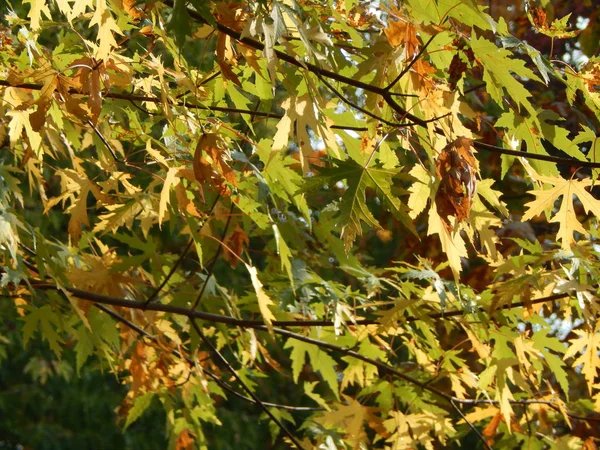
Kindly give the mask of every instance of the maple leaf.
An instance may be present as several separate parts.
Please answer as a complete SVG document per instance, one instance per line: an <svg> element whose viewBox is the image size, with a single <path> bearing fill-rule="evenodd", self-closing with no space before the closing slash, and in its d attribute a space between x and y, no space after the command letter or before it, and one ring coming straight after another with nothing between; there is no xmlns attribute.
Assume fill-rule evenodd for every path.
<svg viewBox="0 0 600 450"><path fill-rule="evenodd" d="M23 3L28 3L32 6L27 16L31 19L31 30L35 31L39 30L41 26L41 22L42 12L48 19L52 19L51 14L45 0L23 0Z"/></svg>
<svg viewBox="0 0 600 450"><path fill-rule="evenodd" d="M546 13L542 8L534 7L535 8L528 7L529 3L528 1L526 4L526 11L528 19L537 31L547 36L554 38L569 38L577 36L582 30L574 30L572 31L568 30L568 21L572 13L570 13L560 19L555 19L550 26L548 26Z"/></svg>
<svg viewBox="0 0 600 450"><path fill-rule="evenodd" d="M96 7L90 23L90 27L97 25L98 29L97 37L98 45L94 56L100 60L107 60L113 48L117 47L117 43L113 35L113 32L123 36L123 33L114 19L110 10L107 5L106 0L96 0Z"/></svg>
<svg viewBox="0 0 600 450"><path fill-rule="evenodd" d="M168 171L161 191L159 203L158 222L160 226L165 216L166 212L166 208L170 201L170 189L175 186L180 182L180 178L177 176L181 169L181 167L171 167Z"/></svg>
<svg viewBox="0 0 600 450"><path fill-rule="evenodd" d="M435 201L439 214L448 230L452 230L454 226L469 216L477 182L476 177L477 161L471 152L472 140L461 137L445 146L437 160L436 173L439 180L439 186L436 192ZM453 225L448 219L449 214L457 219Z"/></svg>
<svg viewBox="0 0 600 450"><path fill-rule="evenodd" d="M571 331L580 338L570 340L570 346L565 353L563 360L580 355L573 361L572 366L574 367L582 365L581 373L583 374L587 383L590 394L592 393L592 388L600 366L600 358L599 354L600 348L600 324L597 324L593 331L577 330Z"/></svg>
<svg viewBox="0 0 600 450"><path fill-rule="evenodd" d="M535 117L535 111L531 104L527 99L533 94L523 86L512 74L513 73L521 77L537 81L541 81L531 70L526 67L524 62L520 60L510 58L511 52L505 49L499 48L493 43L482 37L478 39L473 32L470 42L471 47L476 57L481 63L485 69L483 78L486 83L487 90L493 99L500 105L503 103L503 93L505 89L514 101L523 106Z"/></svg>
<svg viewBox="0 0 600 450"><path fill-rule="evenodd" d="M60 326L60 317L54 309L49 305L45 305L39 308L36 308L32 306L28 307L29 313L23 319L24 323L23 330L23 340L25 345L31 339L35 331L40 330L42 335L56 355L60 357L63 349L61 345L63 341L56 329Z"/></svg>
<svg viewBox="0 0 600 450"><path fill-rule="evenodd" d="M571 245L575 242L574 231L585 235L588 233L578 220L573 202L573 195L577 196L587 213L592 213L600 219L600 201L595 199L585 188L592 187L592 179L577 180L573 179L568 180L558 177L550 177L538 175L531 170L531 176L539 182L554 186L550 189L545 189L529 191L537 198L525 205L528 209L522 217L522 221L530 220L546 210L552 210L557 199L562 196L562 201L560 207L552 216L550 222L559 224L557 239L561 241L561 247L566 251L571 252Z"/></svg>
<svg viewBox="0 0 600 450"><path fill-rule="evenodd" d="M291 348L292 350L290 357L292 361L292 374L295 382L297 383L302 369L303 368L308 354L310 362L314 370L320 372L323 378L337 398L339 399L338 384L338 375L335 369L336 361L323 350L313 344L308 343L292 339L289 339L283 348ZM310 337L317 338L313 330Z"/></svg>
<svg viewBox="0 0 600 450"><path fill-rule="evenodd" d="M377 195L381 198L383 206L398 219L412 232L416 235L416 231L408 212L407 208L391 191L393 183L393 177L399 174L401 169L387 169L363 166L352 160L345 161L339 160L332 160L337 167L320 169L320 175L307 180L303 191L313 191L326 185L332 185L341 180L346 180L347 187L340 204L340 215L337 221L342 230L341 234L348 252L357 235L362 235L362 222L380 230L381 226L369 209L366 203L366 189L373 189Z"/></svg>
<svg viewBox="0 0 600 450"><path fill-rule="evenodd" d="M404 44L405 48L406 58L409 59L415 54L419 46L419 42L416 35L416 28L414 25L400 21L389 21L388 27L384 30L387 39L391 46L394 47Z"/></svg>
<svg viewBox="0 0 600 450"><path fill-rule="evenodd" d="M245 247L249 246L250 239L244 230L238 226L238 227L229 234L225 242L226 246L224 249L223 256L224 260L228 262L233 268L235 268Z"/></svg>
<svg viewBox="0 0 600 450"><path fill-rule="evenodd" d="M92 193L96 199L105 203L110 203L109 197L104 193L90 180L71 169L57 171L61 178L62 195L49 199L44 211L45 213L62 200L63 204L70 198L71 204L64 212L72 214L68 226L69 235L73 238L74 242L77 243L82 232L81 230L82 226L90 226L87 210L87 198L89 193Z"/></svg>
<svg viewBox="0 0 600 450"><path fill-rule="evenodd" d="M377 416L378 408L365 406L349 396L343 395L347 404L334 404L332 410L325 413L320 417L320 421L324 426L340 428L348 431L350 436L349 441L355 448L359 448L361 443L366 442L368 438L366 430L364 426L365 422L372 423L381 421Z"/></svg>
<svg viewBox="0 0 600 450"><path fill-rule="evenodd" d="M301 155L300 161L303 172L307 173L310 169L308 162L313 154L313 149L311 145L312 138L307 128L308 126L319 137L323 138L327 144L330 151L333 155L337 153L337 149L336 141L329 127L330 120L326 118L318 118L315 109L315 104L312 98L308 93L299 97L292 96L285 100L281 106L285 109L285 114L276 126L277 131L273 139L272 151L276 151L287 150L289 138L295 135Z"/></svg>
<svg viewBox="0 0 600 450"><path fill-rule="evenodd" d="M245 265L250 275L251 279L256 295L260 312L267 327L272 334L272 322L275 318L269 307L275 304L264 290L263 285L259 279L256 268L245 263Z"/></svg>
<svg viewBox="0 0 600 450"><path fill-rule="evenodd" d="M193 169L196 180L202 184L207 183L211 186L216 188L222 195L229 195L231 192L227 184L235 186L237 181L235 172L228 164L226 160L227 154L223 143L218 134L214 133L205 133L200 138L194 154Z"/></svg>
<svg viewBox="0 0 600 450"><path fill-rule="evenodd" d="M146 393L135 398L133 405L128 412L126 421L124 427L125 430L140 417L147 410L155 396L155 392L150 391Z"/></svg>

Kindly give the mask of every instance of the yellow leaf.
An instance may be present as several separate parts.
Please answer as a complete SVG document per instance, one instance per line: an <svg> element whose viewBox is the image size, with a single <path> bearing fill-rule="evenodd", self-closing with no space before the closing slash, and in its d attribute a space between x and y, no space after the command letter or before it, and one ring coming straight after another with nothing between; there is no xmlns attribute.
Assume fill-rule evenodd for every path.
<svg viewBox="0 0 600 450"><path fill-rule="evenodd" d="M31 7L27 17L31 18L31 28L34 32L40 29L41 17L42 13L49 19L51 19L51 14L49 9L46 4L46 0L24 0L23 3L30 3Z"/></svg>
<svg viewBox="0 0 600 450"><path fill-rule="evenodd" d="M599 323L593 331L575 330L572 332L580 337L570 341L570 346L564 355L564 359L571 358L577 355L580 355L572 364L573 368L582 364L581 372L584 376L591 394L594 382L600 363L600 358L598 354L600 350L600 335L599 331L600 325Z"/></svg>
<svg viewBox="0 0 600 450"><path fill-rule="evenodd" d="M251 277L252 284L256 293L258 302L259 309L262 315L266 325L270 333L272 333L272 321L276 318L268 307L275 304L270 298L266 292L264 291L263 286L258 277L256 268L247 264L245 264L248 271Z"/></svg>
<svg viewBox="0 0 600 450"><path fill-rule="evenodd" d="M12 118L9 124L9 134L11 145L13 146L20 140L23 129L25 129L32 150L35 152L39 159L41 159L41 146L42 140L40 135L38 132L34 131L29 119L31 112L30 110L13 110L7 112L6 115L12 117Z"/></svg>
<svg viewBox="0 0 600 450"><path fill-rule="evenodd" d="M98 46L94 55L98 59L107 60L112 48L117 47L117 43L113 36L113 32L123 35L106 4L106 0L97 0L94 14L90 22L90 27L97 25L99 27L97 36Z"/></svg>
<svg viewBox="0 0 600 450"><path fill-rule="evenodd" d="M477 422L483 420L496 416L499 410L496 406L492 405L488 405L484 407L477 407L471 412L465 415L466 420L471 423ZM457 423L461 424L465 423L465 420L462 420Z"/></svg>
<svg viewBox="0 0 600 450"><path fill-rule="evenodd" d="M592 179L576 180L568 180L558 177L541 176L530 170L530 175L535 179L545 184L549 184L554 187L548 189L534 190L530 192L537 198L526 204L528 208L521 221L529 220L547 210L551 210L556 200L562 196L562 201L559 209L553 216L550 222L559 224L557 237L561 242L562 248L566 251L571 251L571 246L575 241L573 235L576 231L583 234L588 233L578 220L573 206L573 194L578 197L587 213L591 212L600 219L600 201L596 200L585 188L592 186Z"/></svg>
<svg viewBox="0 0 600 450"><path fill-rule="evenodd" d="M451 233L445 227L437 211L437 209L434 204L430 209L428 235L438 234L441 242L443 251L447 254L449 264L456 280L460 277L460 273L462 269L461 261L461 257L467 257L468 255L464 240L462 238L459 229Z"/></svg>
<svg viewBox="0 0 600 450"><path fill-rule="evenodd" d="M180 180L177 176L180 168L175 167L171 167L168 171L161 192L160 196L159 207L158 222L160 227L162 222L165 215L167 206L170 200L170 188L177 185Z"/></svg>
<svg viewBox="0 0 600 450"><path fill-rule="evenodd" d="M424 210L431 195L431 187L432 177L421 165L416 165L410 170L410 175L416 179L409 189L410 194L407 205L410 209L409 216L414 219Z"/></svg>

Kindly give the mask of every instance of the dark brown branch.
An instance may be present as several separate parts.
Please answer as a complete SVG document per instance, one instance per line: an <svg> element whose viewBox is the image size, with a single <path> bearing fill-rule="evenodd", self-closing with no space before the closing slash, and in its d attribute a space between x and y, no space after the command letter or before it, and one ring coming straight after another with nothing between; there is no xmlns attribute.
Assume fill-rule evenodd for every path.
<svg viewBox="0 0 600 450"><path fill-rule="evenodd" d="M548 155L543 155L520 151L514 150L510 150L477 141L472 143L476 149L495 153L503 154L537 160L553 162L558 164L562 164L573 167L600 168L600 163L598 162L582 161L570 158L555 157Z"/></svg>
<svg viewBox="0 0 600 450"><path fill-rule="evenodd" d="M323 68L311 63L297 60L294 56L289 55L279 50L272 49L279 59L288 63L301 69L305 69L314 74L338 81L351 86L370 92L384 96L390 93L386 89L353 79ZM247 37L223 24L218 22L213 26L220 32L229 36L239 42L252 48L259 50L264 51L265 45L257 40ZM415 124L422 124L422 120L409 113L396 104L396 108L400 108L402 115ZM188 9L189 16L198 22L209 25L203 17L194 10ZM174 4L171 0L162 0L167 5L173 8Z"/></svg>
<svg viewBox="0 0 600 450"><path fill-rule="evenodd" d="M83 300L104 304L142 310L144 309L182 315L215 323L248 328L263 329L265 323L259 320L239 319L233 317L192 310L188 308L168 304L156 303L151 303L147 305L145 301L140 301L108 296L71 287L62 287L66 291ZM335 322L328 320L290 320L286 321L272 321L273 325L279 327L304 327L333 326ZM561 293L525 302L520 302L502 305L501 310L512 309L529 305L549 302L568 297L570 293ZM450 317L466 315L465 311L459 310L436 313L421 318L417 317L408 317L403 320L407 322L429 319L445 319ZM61 290L55 284L32 280L30 284L34 289L49 290ZM380 320L364 319L353 323L357 325L370 325L379 324Z"/></svg>
<svg viewBox="0 0 600 450"><path fill-rule="evenodd" d="M167 103L172 106L181 106L193 109L231 113L247 114L259 117L274 118L281 118L284 116L273 113L247 110L235 108L212 106L208 106L193 104L182 101L174 102ZM101 95L105 98L108 98L138 102L148 102L157 104L162 103L162 99L152 96L140 95L134 94L110 92L106 92ZM22 83L14 86L5 80L0 80L0 86L19 88L24 89L41 90L45 85L34 83ZM74 89L70 89L69 92L72 95L88 95Z"/></svg>
<svg viewBox="0 0 600 450"><path fill-rule="evenodd" d="M351 107L361 112L366 115L379 121L389 126L396 127L402 126L402 124L390 122L383 118L365 109L354 103L348 99L338 91L324 78L320 74L316 74L317 76L330 91L342 101Z"/></svg>

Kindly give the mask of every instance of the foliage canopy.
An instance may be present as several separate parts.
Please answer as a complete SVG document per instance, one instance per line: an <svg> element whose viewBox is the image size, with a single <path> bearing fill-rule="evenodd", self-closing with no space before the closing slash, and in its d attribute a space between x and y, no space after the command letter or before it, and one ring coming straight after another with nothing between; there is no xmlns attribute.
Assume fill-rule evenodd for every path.
<svg viewBox="0 0 600 450"><path fill-rule="evenodd" d="M600 21L591 1L493 2L489 9L472 0L337 1L283 0L232 1L28 0L0 7L0 243L1 283L0 373L10 389L26 376L50 395L55 381L75 380L68 390L113 383L103 399L83 394L123 428L130 448L156 448L156 427L165 429L168 448L438 448L465 445L482 448L594 448L600 438L599 203L596 185L599 173L600 67ZM22 413L3 429L0 444L47 445L34 434L19 430ZM0 412L19 407L11 393L0 404ZM93 433L83 446L102 447Z"/></svg>

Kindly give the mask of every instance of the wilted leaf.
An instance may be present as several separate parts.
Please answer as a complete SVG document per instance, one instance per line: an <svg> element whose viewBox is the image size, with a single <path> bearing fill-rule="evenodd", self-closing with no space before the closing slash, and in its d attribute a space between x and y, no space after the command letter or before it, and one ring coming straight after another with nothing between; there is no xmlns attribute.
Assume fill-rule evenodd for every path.
<svg viewBox="0 0 600 450"><path fill-rule="evenodd" d="M476 176L479 164L471 152L472 140L462 137L447 145L442 151L437 160L436 173L439 180L439 186L435 198L437 210L447 230L451 232L457 224L469 217L472 202L477 186ZM456 220L452 224L447 216L454 216Z"/></svg>

